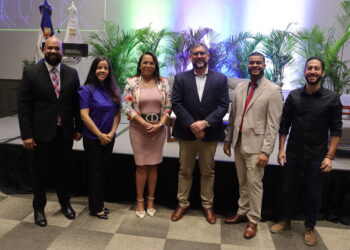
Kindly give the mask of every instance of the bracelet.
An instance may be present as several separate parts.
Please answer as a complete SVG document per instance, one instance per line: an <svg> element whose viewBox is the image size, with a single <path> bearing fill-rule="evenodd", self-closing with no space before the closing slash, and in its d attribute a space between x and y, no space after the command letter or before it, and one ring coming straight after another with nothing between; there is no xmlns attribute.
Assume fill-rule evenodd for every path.
<svg viewBox="0 0 350 250"><path fill-rule="evenodd" d="M334 160L335 158L335 156L331 154L327 154L326 157L327 158L331 160Z"/></svg>

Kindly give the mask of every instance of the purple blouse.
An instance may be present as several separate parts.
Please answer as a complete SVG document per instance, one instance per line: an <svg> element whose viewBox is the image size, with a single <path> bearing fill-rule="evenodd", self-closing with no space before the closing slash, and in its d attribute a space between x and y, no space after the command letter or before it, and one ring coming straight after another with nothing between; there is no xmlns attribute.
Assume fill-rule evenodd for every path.
<svg viewBox="0 0 350 250"><path fill-rule="evenodd" d="M105 86L102 84L96 87L92 85L85 85L80 87L78 91L80 96L80 109L89 109L89 115L92 120L102 133L109 133L112 128L115 114L121 110L117 107L113 101L108 91ZM94 133L92 133L85 125L83 131L83 136L84 136L90 139L99 139Z"/></svg>

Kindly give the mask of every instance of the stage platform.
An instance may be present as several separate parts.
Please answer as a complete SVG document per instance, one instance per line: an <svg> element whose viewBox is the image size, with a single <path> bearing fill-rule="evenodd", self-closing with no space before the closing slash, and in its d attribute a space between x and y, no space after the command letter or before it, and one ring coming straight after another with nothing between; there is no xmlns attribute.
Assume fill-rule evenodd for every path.
<svg viewBox="0 0 350 250"><path fill-rule="evenodd" d="M18 145L22 145L22 141L20 138L20 134L17 116L8 116L0 119L0 143L5 144ZM133 155L133 154L129 138L129 122L123 114L119 128L118 126L117 135L113 151L114 154L120 154ZM346 151L338 151L337 157L333 162L333 170L343 170L350 171L350 154L348 155ZM178 158L179 152L179 147L177 142L166 142L164 148L164 157L171 158ZM234 162L234 156L233 153L231 158L225 155L223 151L223 143L219 141L215 157L215 161L230 162ZM269 165L278 166L277 158L278 150L278 141L277 141L273 152L270 157L269 161ZM77 142L75 141L73 146L73 150L83 151L82 140ZM344 124L349 125L348 123L344 122Z"/></svg>
<svg viewBox="0 0 350 250"><path fill-rule="evenodd" d="M31 180L30 176L33 165L33 157L32 152L23 149L19 131L17 115L0 118L0 191L7 194L26 193L31 193ZM113 151L111 167L107 170L105 200L111 202L134 201L136 196L135 185L135 166L129 138L128 121L123 115L118 131ZM327 219L333 221L339 221L350 226L350 167L350 151L339 151L333 165L333 171L326 175L320 219ZM214 201L214 208L216 212L225 216L234 213L238 207L237 201L239 197L237 176L235 169L234 158L227 157L223 152L223 142L218 144L215 160L216 164L215 172ZM179 163L178 156L179 149L177 142L166 142L164 149L164 158L158 169L158 179L156 191L156 203L172 208L177 205L176 195L177 191ZM263 181L264 189L262 212L263 219L274 220L278 218L280 210L280 201L281 197L283 168L277 165L277 144L266 168ZM74 143L71 170L71 193L76 196L87 195L87 180L86 161L81 140ZM197 167L195 171L190 198L191 208L201 208L201 203L199 194L200 184L200 175ZM296 208L296 218L303 218L303 204L302 200L306 198L304 192L300 192ZM297 186L301 191L303 187L303 177L301 177ZM54 173L50 172L52 176L49 183L54 183Z"/></svg>

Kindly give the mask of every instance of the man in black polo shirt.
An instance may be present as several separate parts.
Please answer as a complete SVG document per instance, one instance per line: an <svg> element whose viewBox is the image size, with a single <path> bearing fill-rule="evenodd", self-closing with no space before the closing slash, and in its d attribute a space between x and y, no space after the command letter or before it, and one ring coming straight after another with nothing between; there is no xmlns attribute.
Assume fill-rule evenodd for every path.
<svg viewBox="0 0 350 250"><path fill-rule="evenodd" d="M322 187L324 175L331 171L336 149L341 136L342 122L342 105L338 95L331 91L322 87L321 80L324 74L324 64L323 60L317 57L311 57L306 62L304 73L305 78L307 82L305 86L295 90L290 93L284 105L282 117L279 132L279 146L278 161L281 166L284 166L284 182L282 203L281 220L270 228L271 233L279 233L290 228L290 221L296 199L296 183L302 172L305 177L305 191L306 196L305 205L305 213L306 217L305 224L304 243L308 245L315 245L317 241L314 231L315 226L322 199ZM285 142L291 126L286 153L285 150Z"/></svg>

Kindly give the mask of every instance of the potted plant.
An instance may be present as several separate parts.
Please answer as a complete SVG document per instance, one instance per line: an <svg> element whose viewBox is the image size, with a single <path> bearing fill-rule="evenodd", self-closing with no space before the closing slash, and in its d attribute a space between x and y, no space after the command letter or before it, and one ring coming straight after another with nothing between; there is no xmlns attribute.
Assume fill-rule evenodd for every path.
<svg viewBox="0 0 350 250"><path fill-rule="evenodd" d="M170 42L169 48L169 52L170 65L172 66L173 70L172 74L181 72L186 71L189 65L190 48L194 44L198 42L204 42L204 39L208 33L213 30L206 28L198 28L197 30L189 28L189 29L181 32L175 33L173 37Z"/></svg>
<svg viewBox="0 0 350 250"><path fill-rule="evenodd" d="M284 71L285 67L293 65L294 59L293 55L295 47L296 41L295 37L290 31L291 24L289 24L285 30L272 30L270 34L263 39L262 44L262 51L266 58L270 60L272 64L271 82L282 83L284 78Z"/></svg>
<svg viewBox="0 0 350 250"><path fill-rule="evenodd" d="M110 22L105 21L101 32L91 34L87 42L92 46L91 56L105 56L110 59L117 83L121 89L124 89L125 83L125 79L136 73L135 72L136 64L135 66L136 59L134 51L135 47L141 42L139 38L142 34L138 31L134 29L126 31L121 29L120 27Z"/></svg>
<svg viewBox="0 0 350 250"><path fill-rule="evenodd" d="M249 76L248 69L247 64L248 66L248 58L251 53L258 50L259 45L264 38L262 34L258 33L254 35L249 32L241 32L236 35L233 35L227 39L226 39L225 43L225 47L227 56L226 63L227 74L230 76L240 78L248 78Z"/></svg>
<svg viewBox="0 0 350 250"><path fill-rule="evenodd" d="M324 59L325 63L325 76L323 79L323 85L340 95L350 86L350 74L349 61L344 60L343 51L346 44L350 37L350 1L344 1L340 3L340 13L337 18L343 29L343 34L337 39L335 35L335 29L331 28L326 32L322 31L318 26L315 26L311 29L302 29L296 32L295 36L297 40L297 53L302 56L305 60L312 56L318 56Z"/></svg>
<svg viewBox="0 0 350 250"><path fill-rule="evenodd" d="M23 59L22 62L22 67L21 65L22 71L28 67L34 65L36 64L34 63L36 63L34 58L31 60L27 59Z"/></svg>

